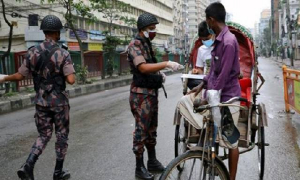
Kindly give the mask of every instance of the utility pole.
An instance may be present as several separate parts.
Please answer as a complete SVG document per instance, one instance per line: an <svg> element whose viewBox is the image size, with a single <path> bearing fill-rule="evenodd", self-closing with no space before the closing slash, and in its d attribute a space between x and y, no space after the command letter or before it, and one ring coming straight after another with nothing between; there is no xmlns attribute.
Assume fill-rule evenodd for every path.
<svg viewBox="0 0 300 180"><path fill-rule="evenodd" d="M4 0L1 0L2 8L3 17L6 23L9 27L8 47L6 52L1 56L1 59L3 67L3 72L4 74L8 74L7 68L6 65L6 58L10 58L9 57L11 50L12 43L13 29L13 24L10 22L9 21L6 16L6 12L5 9L6 11ZM9 83L5 83L5 93L8 93L10 89L10 85Z"/></svg>
<svg viewBox="0 0 300 180"><path fill-rule="evenodd" d="M183 12L184 24L184 45L185 61L185 73L188 74L189 70L189 56L188 33L188 1L190 0L184 0ZM187 79L185 79L183 85L184 83L183 91L184 96L187 92Z"/></svg>
<svg viewBox="0 0 300 180"><path fill-rule="evenodd" d="M290 58L291 67L292 66L294 66L294 53L293 55L294 51L292 39L292 34L291 30L292 32L291 25L291 17L290 8L290 4L289 0L287 0L286 3L287 3L286 6L286 17L287 23L288 37L290 44L290 48L288 49L291 49Z"/></svg>
<svg viewBox="0 0 300 180"><path fill-rule="evenodd" d="M271 22L271 53L272 51L271 56L272 56L274 55L273 46L274 37L273 39L274 36L274 12L275 14L274 5L274 0L271 0L271 20L270 18Z"/></svg>

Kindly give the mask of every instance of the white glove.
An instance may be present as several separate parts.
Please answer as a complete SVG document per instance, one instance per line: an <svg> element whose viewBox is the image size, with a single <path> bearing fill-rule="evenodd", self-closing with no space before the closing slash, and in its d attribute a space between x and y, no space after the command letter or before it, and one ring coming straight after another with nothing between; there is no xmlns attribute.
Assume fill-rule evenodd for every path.
<svg viewBox="0 0 300 180"><path fill-rule="evenodd" d="M179 64L179 63L171 61L168 61L167 66L167 67L172 69L173 71L177 71L181 69L184 69L184 66Z"/></svg>
<svg viewBox="0 0 300 180"><path fill-rule="evenodd" d="M0 74L0 84L5 82L4 78L8 76L9 75Z"/></svg>
<svg viewBox="0 0 300 180"><path fill-rule="evenodd" d="M165 83L166 79L166 77L165 73L164 73L160 71L161 76L162 74L163 79L163 83Z"/></svg>

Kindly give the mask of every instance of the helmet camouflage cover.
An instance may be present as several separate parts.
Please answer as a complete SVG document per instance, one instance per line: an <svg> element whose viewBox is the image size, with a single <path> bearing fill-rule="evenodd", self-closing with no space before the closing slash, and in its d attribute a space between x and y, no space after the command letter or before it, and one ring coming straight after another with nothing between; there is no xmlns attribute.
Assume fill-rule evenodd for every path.
<svg viewBox="0 0 300 180"><path fill-rule="evenodd" d="M137 28L140 30L150 25L155 24L159 24L159 23L156 17L153 15L149 13L145 13L141 15L140 15L137 22Z"/></svg>
<svg viewBox="0 0 300 180"><path fill-rule="evenodd" d="M41 23L41 25L40 29L44 31L60 31L63 27L61 22L59 18L53 15L46 15L48 16L44 17Z"/></svg>

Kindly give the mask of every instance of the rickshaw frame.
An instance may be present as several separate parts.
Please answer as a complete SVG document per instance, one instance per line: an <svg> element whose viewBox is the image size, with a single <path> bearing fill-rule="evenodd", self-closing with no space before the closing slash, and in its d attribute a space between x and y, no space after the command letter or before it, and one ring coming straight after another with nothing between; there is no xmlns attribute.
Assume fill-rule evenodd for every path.
<svg viewBox="0 0 300 180"><path fill-rule="evenodd" d="M249 59L252 61L251 73L251 77L246 77L247 81L251 80L251 86L246 88L251 88L251 95L247 94L248 103L244 107L248 108L247 114L243 113L247 119L247 130L245 139L240 139L239 147L246 148L241 150L240 155L253 150L256 145L258 147L259 169L259 178L263 179L264 172L265 152L265 146L269 146L265 142L264 129L268 124L265 105L262 103L257 104L257 96L260 96L259 91L265 82L265 80L259 71L258 66L259 65L257 57L252 39L238 28L242 26L233 23L229 23L229 29L236 35L240 45L247 44L249 53L251 55ZM196 143L199 141L200 133L197 134L197 130L185 120L183 122L181 120L173 122L176 126L175 131L175 157L180 156L183 152L179 152L179 146L182 141L184 147L184 151L188 150L195 151L200 149L190 144ZM187 79L183 81L183 94L185 95L187 92ZM180 137L180 131L183 123L185 131L186 137ZM229 158L224 148L224 156L217 156L222 160ZM189 65L192 63L186 59L186 74L189 70ZM241 70L249 71L249 67L241 67ZM257 141L255 144L256 136L256 132L258 133ZM239 41L238 37L244 38L243 40ZM242 58L240 62L245 64ZM243 52L240 51L241 56L243 56ZM240 119L245 118L245 117L240 117ZM244 46L243 49L245 51ZM242 116L242 110L241 113Z"/></svg>

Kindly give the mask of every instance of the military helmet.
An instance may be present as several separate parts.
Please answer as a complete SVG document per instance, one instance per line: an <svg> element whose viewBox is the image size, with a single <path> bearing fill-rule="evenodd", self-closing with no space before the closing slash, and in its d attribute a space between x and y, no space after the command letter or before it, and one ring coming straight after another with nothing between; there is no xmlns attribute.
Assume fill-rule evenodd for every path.
<svg viewBox="0 0 300 180"><path fill-rule="evenodd" d="M63 27L61 22L59 18L53 15L46 15L48 16L44 17L41 23L40 29L44 31L60 31Z"/></svg>
<svg viewBox="0 0 300 180"><path fill-rule="evenodd" d="M153 15L149 13L145 13L141 15L140 15L137 22L137 28L140 30L150 25L155 24L159 24L159 23L156 17Z"/></svg>

